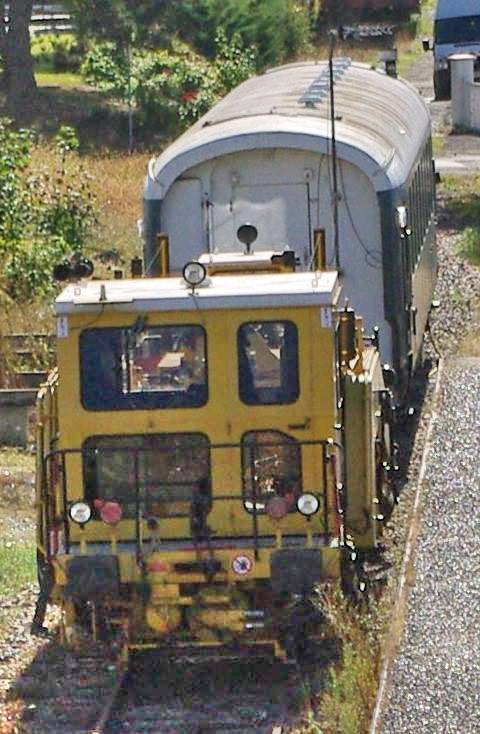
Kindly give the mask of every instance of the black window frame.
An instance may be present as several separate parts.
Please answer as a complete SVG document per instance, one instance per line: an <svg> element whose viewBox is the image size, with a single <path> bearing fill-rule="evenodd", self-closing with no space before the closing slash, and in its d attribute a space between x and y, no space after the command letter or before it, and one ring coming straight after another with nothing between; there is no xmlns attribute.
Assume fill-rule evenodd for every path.
<svg viewBox="0 0 480 734"><path fill-rule="evenodd" d="M297 324L289 319L277 318L273 319L245 321L237 328L237 366L238 394L242 403L252 406L289 405L296 403L300 398L300 361L298 328ZM242 329L248 326L264 324L282 324L289 328L293 328L293 337L295 356L295 375L294 390L289 393L285 399L278 400L274 399L267 401L253 398L253 392L255 388L246 384L248 379L247 374L251 371L241 343L242 337ZM262 388L265 390L277 391L277 388Z"/></svg>
<svg viewBox="0 0 480 734"><path fill-rule="evenodd" d="M80 397L82 407L87 411L92 412L144 410L196 409L205 406L209 399L208 340L207 332L204 326L198 323L181 323L177 324L149 324L148 329L163 328L196 328L202 331L204 343L205 369L205 383L197 391L197 399L191 400L195 395L192 391L189 398L188 391L184 393L162 391L134 392L123 395L121 385L121 363L119 358L117 369L119 373L116 382L115 390L106 388L107 381L100 382L100 373L94 369L89 379L84 365L88 360L97 358L97 354L87 354L84 344L87 338L96 333L101 332L105 334L118 332L118 345L112 340L112 352L116 349L121 349L120 342L122 332L128 331L133 326L98 327L82 329L79 337ZM99 389L99 382L103 389Z"/></svg>

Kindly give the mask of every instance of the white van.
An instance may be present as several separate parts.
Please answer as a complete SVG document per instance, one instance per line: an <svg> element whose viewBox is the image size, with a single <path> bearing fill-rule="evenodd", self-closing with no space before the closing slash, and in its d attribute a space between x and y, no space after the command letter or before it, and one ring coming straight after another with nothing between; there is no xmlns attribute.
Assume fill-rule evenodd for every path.
<svg viewBox="0 0 480 734"><path fill-rule="evenodd" d="M474 53L478 55L474 68L480 72L480 0L438 0L435 14L433 47L434 55L434 86L436 99L448 99L450 95L450 69L448 57L456 53Z"/></svg>

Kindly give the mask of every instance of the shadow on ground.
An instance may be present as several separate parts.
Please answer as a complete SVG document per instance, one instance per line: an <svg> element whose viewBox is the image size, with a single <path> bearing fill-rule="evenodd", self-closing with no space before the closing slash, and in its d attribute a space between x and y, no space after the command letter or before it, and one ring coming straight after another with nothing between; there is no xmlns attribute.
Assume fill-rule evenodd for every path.
<svg viewBox="0 0 480 734"><path fill-rule="evenodd" d="M42 135L48 138L56 134L61 125L68 125L76 128L82 151L102 151L106 149L113 151L126 151L128 147L128 112L111 103L104 94L85 87L66 89L54 86L38 87L36 96L17 123L24 126L34 127ZM0 96L0 117L8 116L5 103L5 98Z"/></svg>
<svg viewBox="0 0 480 734"><path fill-rule="evenodd" d="M64 647L55 639L42 647L28 667L23 671L10 688L7 694L7 708L19 712L15 731L19 734L60 733L71 734L73 725L75 731L87 730L93 726L98 715L103 701L113 685L115 676L114 660L111 652L101 647L92 648L80 654L75 650Z"/></svg>

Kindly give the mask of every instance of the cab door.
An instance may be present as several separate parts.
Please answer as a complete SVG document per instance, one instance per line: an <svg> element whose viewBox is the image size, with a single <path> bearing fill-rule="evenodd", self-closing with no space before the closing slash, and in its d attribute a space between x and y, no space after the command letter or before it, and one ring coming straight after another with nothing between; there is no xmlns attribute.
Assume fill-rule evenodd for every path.
<svg viewBox="0 0 480 734"><path fill-rule="evenodd" d="M316 375L322 373L322 364L324 359L330 378L327 382L331 388L331 347L328 354L318 340L319 328L312 332L312 322L316 320L320 326L318 309L298 308L291 311L284 309L235 312L229 314L227 342L238 358L230 363L226 389L227 399L223 418L224 434L218 439L239 445L240 449L232 453L228 462L214 461L214 470L221 472L214 480L214 485L223 484L221 474L229 475L229 486L234 486L240 500L231 518L231 534L250 535L252 531L252 516L255 506L258 512L257 524L259 534L272 535L276 527L265 513L266 502L273 496L284 497L288 507L288 516L284 523L290 533L305 532L304 521L296 511L296 499L304 491L322 492L322 440L326 438L322 411L329 410L330 395L321 395L322 387Z"/></svg>

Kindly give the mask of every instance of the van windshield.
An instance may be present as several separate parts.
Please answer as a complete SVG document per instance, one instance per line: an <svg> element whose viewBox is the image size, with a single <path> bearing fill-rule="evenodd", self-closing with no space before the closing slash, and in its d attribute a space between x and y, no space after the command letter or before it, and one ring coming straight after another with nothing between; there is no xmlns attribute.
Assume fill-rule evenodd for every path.
<svg viewBox="0 0 480 734"><path fill-rule="evenodd" d="M449 18L435 21L435 44L453 44L480 43L480 15L473 15L469 16Z"/></svg>

